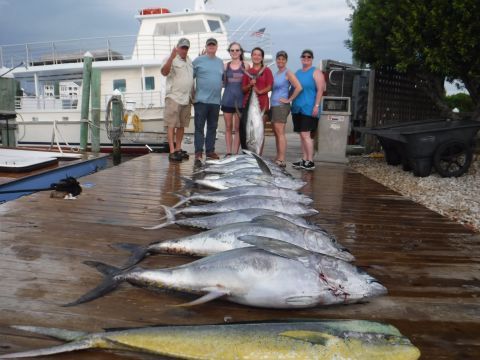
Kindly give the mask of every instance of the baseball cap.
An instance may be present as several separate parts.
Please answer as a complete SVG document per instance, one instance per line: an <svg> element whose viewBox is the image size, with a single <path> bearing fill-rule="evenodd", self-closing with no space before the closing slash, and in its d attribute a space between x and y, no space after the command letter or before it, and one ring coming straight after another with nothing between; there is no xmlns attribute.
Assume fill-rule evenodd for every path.
<svg viewBox="0 0 480 360"><path fill-rule="evenodd" d="M189 49L190 45L190 41L186 38L180 38L177 44L177 47L188 47Z"/></svg>
<svg viewBox="0 0 480 360"><path fill-rule="evenodd" d="M212 44L216 45L218 44L216 39L214 38L209 38L208 40L207 38L206 45L208 45Z"/></svg>
<svg viewBox="0 0 480 360"><path fill-rule="evenodd" d="M314 57L313 52L313 51L309 49L305 49L303 50L301 55L308 54L309 54L313 57L312 58Z"/></svg>
<svg viewBox="0 0 480 360"><path fill-rule="evenodd" d="M283 58L288 59L288 54L285 52L287 51L281 50L276 53L276 58L281 57L285 57Z"/></svg>

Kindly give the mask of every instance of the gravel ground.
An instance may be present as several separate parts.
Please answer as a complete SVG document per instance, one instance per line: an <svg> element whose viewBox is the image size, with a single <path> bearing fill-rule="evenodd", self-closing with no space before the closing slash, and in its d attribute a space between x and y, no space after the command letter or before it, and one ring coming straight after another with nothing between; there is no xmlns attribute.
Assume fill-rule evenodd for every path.
<svg viewBox="0 0 480 360"><path fill-rule="evenodd" d="M476 232L480 232L480 155L477 154L467 173L458 178L442 178L436 173L424 178L414 176L411 172L403 171L401 165L397 166L387 165L383 157L369 156L349 156L349 164L353 169L416 202L422 204L428 208L468 227Z"/></svg>

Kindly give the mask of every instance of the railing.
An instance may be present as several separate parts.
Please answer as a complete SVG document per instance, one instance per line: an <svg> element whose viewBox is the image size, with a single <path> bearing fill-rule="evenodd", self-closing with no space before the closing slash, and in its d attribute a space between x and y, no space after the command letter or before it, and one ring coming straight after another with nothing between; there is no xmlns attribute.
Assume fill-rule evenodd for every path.
<svg viewBox="0 0 480 360"><path fill-rule="evenodd" d="M23 96L19 97L16 97L15 104L16 110L23 111L66 111L64 110L73 111L80 110L81 100L81 96L75 99L67 99L50 96ZM164 105L164 95L162 91L142 91L144 92L132 93L123 93L122 95L124 107L131 106L138 110L143 110L153 108L162 108ZM108 102L112 94L102 96L103 100L101 104L101 110L105 110Z"/></svg>
<svg viewBox="0 0 480 360"><path fill-rule="evenodd" d="M24 44L0 45L0 65L11 69L21 63L28 67L54 64L82 62L84 54L88 51L93 55L95 61L124 60L139 58L156 58L169 52L176 43L181 34L167 36L140 36L132 35L109 37L84 38L46 42L37 42ZM255 36L250 32L235 31L231 37L225 38L225 34L207 33L189 34L192 43L191 52L192 56L196 56L203 49L206 38L213 36L219 39L219 51L225 52L229 42L238 41L247 52L257 46L262 47L266 54L270 54L272 45L270 34L266 33L261 36Z"/></svg>

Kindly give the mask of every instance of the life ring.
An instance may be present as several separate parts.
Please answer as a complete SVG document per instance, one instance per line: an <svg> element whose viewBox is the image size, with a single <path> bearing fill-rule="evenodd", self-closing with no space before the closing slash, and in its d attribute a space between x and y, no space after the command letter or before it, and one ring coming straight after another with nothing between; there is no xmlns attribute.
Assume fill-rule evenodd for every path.
<svg viewBox="0 0 480 360"><path fill-rule="evenodd" d="M150 15L163 14L170 13L169 9L165 8L147 8L140 10L140 15Z"/></svg>

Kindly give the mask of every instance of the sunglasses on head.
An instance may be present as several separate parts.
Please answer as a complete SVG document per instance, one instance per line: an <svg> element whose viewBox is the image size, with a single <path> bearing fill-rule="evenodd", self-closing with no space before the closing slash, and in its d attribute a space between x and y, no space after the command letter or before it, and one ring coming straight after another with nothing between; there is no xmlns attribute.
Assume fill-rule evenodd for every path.
<svg viewBox="0 0 480 360"><path fill-rule="evenodd" d="M301 58L312 58L312 56L310 55L302 55Z"/></svg>
<svg viewBox="0 0 480 360"><path fill-rule="evenodd" d="M233 52L239 52L242 50L238 49L231 49L228 51Z"/></svg>

